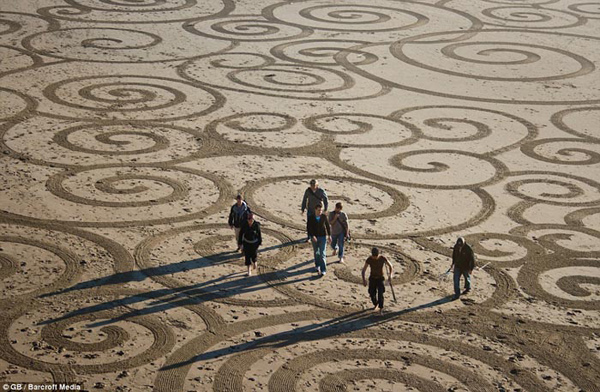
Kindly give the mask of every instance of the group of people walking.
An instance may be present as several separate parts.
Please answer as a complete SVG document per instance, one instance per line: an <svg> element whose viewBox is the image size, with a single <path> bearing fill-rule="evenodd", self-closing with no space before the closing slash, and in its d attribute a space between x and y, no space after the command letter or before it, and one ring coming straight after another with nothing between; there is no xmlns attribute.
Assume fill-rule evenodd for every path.
<svg viewBox="0 0 600 392"><path fill-rule="evenodd" d="M343 202L337 202L333 211L327 213L329 202L326 191L319 186L318 180L312 179L302 198L301 207L301 214L306 213L306 241L312 244L316 272L321 278L327 274L326 248L329 243L333 251L333 255L338 255L340 263L345 264L344 255L344 242L350 239L348 216L343 210ZM257 267L257 252L262 242L260 223L254 219L254 214L239 193L236 198L236 203L231 207L228 222L229 226L235 231L237 250L244 254L248 277ZM387 267L389 284L392 285L393 271L393 265L381 254L379 249L375 247L371 249L371 255L366 260L362 270L362 277L364 286L368 286L368 291L375 310L382 313L384 304L385 281L384 267ZM465 294L471 290L471 275L474 269L475 261L473 250L465 241L463 237L459 237L453 249L452 264L448 272L453 271L454 275L454 299L458 299L461 295L460 288L460 280L461 276L465 278ZM367 285L365 274L370 267L370 274Z"/></svg>

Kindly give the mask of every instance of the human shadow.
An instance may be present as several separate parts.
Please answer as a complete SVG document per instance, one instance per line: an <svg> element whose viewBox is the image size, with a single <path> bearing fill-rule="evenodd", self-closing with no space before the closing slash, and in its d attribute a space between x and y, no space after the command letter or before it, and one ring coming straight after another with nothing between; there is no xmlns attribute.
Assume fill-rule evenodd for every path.
<svg viewBox="0 0 600 392"><path fill-rule="evenodd" d="M50 297L74 291L109 285L129 283L142 281L149 277L169 275L196 269L220 265L243 259L243 254L233 251L221 252L199 258L161 266L146 268L142 270L138 270L118 273L105 277L89 280L85 282L81 282L71 287L40 295L40 298ZM258 254L272 250L279 249L303 243L305 239L300 239L258 249Z"/></svg>
<svg viewBox="0 0 600 392"><path fill-rule="evenodd" d="M65 320L77 316L95 313L120 307L129 307L151 299L156 300L141 309L134 309L117 317L90 324L87 327L98 327L135 317L151 314L182 306L199 304L210 301L256 292L269 287L273 287L320 279L315 275L306 275L313 271L313 267L301 268L307 264L311 264L311 259L281 270L275 270L248 277L242 271L225 275L194 284L180 287L159 289L82 308L68 313L62 316L40 322L38 325L45 325Z"/></svg>
<svg viewBox="0 0 600 392"><path fill-rule="evenodd" d="M264 348L277 349L301 342L313 341L330 338L377 326L399 318L403 315L420 310L435 307L453 301L453 296L447 296L428 303L405 309L380 315L370 310L364 310L351 313L321 322L299 327L286 331L259 338L250 342L239 343L197 355L186 361L164 366L159 370L165 371L207 360L213 359L250 349L257 349Z"/></svg>

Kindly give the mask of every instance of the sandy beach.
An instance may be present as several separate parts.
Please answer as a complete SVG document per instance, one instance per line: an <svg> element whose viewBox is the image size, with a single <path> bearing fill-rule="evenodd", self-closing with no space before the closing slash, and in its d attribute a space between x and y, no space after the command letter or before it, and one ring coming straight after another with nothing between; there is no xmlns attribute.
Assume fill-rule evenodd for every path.
<svg viewBox="0 0 600 392"><path fill-rule="evenodd" d="M247 0L8 0L0 2L0 385L3 390L31 390L28 386L67 385L75 390L132 392L243 391L600 391L600 3L582 0L315 0L293 1ZM348 215L351 237L345 247L345 265L327 246L327 276L315 273L312 244L305 242L306 214L301 215L301 198L313 178L328 195L329 211L340 201ZM227 217L238 193L242 194L263 229L257 269L249 277ZM360 271L374 246L394 265L393 292L386 281L384 314L375 313ZM454 300L451 249L462 235L477 257L470 292Z"/></svg>

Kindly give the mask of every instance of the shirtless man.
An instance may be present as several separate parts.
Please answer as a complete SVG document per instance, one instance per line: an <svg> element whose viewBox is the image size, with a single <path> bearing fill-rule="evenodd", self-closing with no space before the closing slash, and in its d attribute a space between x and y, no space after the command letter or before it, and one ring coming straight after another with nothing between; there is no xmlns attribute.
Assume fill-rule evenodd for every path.
<svg viewBox="0 0 600 392"><path fill-rule="evenodd" d="M384 265L387 265L389 280L393 279L393 266L385 257L381 256L378 248L374 247L371 252L372 255L366 259L362 272L363 285L367 287L367 282L365 278L365 274L368 267L370 267L370 273L368 287L368 291L372 302L375 307L373 311L379 311L379 314L383 314L385 283L385 277L383 271Z"/></svg>

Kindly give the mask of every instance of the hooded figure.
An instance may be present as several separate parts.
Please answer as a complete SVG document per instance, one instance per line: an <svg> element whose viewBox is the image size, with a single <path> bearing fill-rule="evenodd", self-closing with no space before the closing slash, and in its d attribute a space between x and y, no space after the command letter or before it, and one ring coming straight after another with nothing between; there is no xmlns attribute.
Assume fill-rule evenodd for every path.
<svg viewBox="0 0 600 392"><path fill-rule="evenodd" d="M454 286L454 298L457 299L461 296L460 287L460 279L463 275L465 279L465 289L462 294L467 294L471 289L471 275L475 266L475 257L472 248L468 245L463 237L459 237L456 242L453 249L451 269L453 267L454 272L453 276Z"/></svg>

